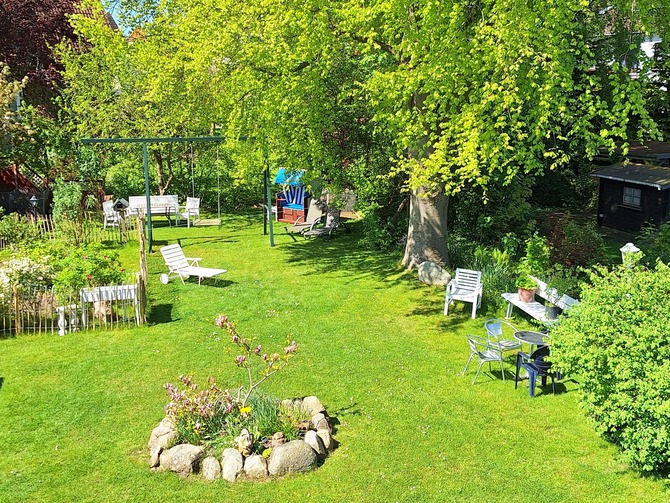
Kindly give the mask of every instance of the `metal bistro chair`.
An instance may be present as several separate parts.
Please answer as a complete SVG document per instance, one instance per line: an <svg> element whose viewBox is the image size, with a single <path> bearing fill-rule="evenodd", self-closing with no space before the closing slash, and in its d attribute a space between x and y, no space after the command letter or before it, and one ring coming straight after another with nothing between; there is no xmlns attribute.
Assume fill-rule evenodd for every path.
<svg viewBox="0 0 670 503"><path fill-rule="evenodd" d="M502 354L500 350L493 348L489 345L489 341L485 338L473 335L468 335L467 338L470 349L470 355L462 374L466 372L470 362L474 358L479 359L479 366L471 384L474 384L478 375L482 365L487 361L489 364L489 372L491 372L491 362L498 362L500 366L503 382L505 378L502 359Z"/></svg>
<svg viewBox="0 0 670 503"><path fill-rule="evenodd" d="M507 351L516 351L521 349L521 342L514 338L514 334L519 330L507 321L494 318L490 318L485 321L485 326L489 339L489 345L498 349L503 353Z"/></svg>

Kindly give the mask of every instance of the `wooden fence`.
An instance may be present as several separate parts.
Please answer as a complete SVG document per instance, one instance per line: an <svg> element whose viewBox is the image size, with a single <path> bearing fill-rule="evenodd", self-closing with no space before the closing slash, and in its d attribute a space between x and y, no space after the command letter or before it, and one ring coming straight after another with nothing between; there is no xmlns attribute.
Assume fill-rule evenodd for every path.
<svg viewBox="0 0 670 503"><path fill-rule="evenodd" d="M124 243L138 240L138 216L129 216L119 221L118 225L103 227L103 213L98 212L85 212L81 218L75 221L55 221L51 216L43 215L29 215L23 218L17 214L12 214L4 218L13 218L17 225L29 225L40 240L64 240L77 244L81 244L101 242L113 242ZM7 247L7 239L0 235L0 251Z"/></svg>
<svg viewBox="0 0 670 503"><path fill-rule="evenodd" d="M109 329L121 326L136 326L144 323L144 308L140 294L142 290L137 283L130 284L85 288L77 292L56 292L51 288L38 289L30 291L14 288L10 298L0 301L0 332L7 335L26 333L56 333L63 335L74 331L92 329Z"/></svg>

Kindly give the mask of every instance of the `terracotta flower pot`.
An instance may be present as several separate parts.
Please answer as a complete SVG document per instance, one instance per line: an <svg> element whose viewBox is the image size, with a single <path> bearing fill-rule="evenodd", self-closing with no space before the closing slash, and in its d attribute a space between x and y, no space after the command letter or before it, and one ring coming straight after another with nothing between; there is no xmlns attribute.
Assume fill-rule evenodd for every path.
<svg viewBox="0 0 670 503"><path fill-rule="evenodd" d="M535 293L538 289L532 289L518 288L518 292L519 300L522 302L532 302L534 299Z"/></svg>

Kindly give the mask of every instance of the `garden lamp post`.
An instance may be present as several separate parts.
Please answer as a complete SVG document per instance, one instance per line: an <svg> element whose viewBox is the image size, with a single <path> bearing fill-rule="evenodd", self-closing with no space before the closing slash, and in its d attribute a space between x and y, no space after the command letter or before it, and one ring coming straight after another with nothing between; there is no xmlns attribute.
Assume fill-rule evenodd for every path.
<svg viewBox="0 0 670 503"><path fill-rule="evenodd" d="M627 242L624 246L620 248L620 250L622 257L622 263L627 267L633 267L633 266L637 260L637 255L641 250L637 247L631 242Z"/></svg>
<svg viewBox="0 0 670 503"><path fill-rule="evenodd" d="M34 194L33 194L29 201L32 207L32 211L35 216L37 215L37 207L39 200Z"/></svg>

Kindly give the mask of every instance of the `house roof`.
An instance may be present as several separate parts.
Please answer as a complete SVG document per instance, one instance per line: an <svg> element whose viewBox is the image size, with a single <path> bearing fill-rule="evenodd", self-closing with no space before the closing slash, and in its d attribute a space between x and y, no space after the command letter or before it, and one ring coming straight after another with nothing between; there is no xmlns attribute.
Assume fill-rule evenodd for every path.
<svg viewBox="0 0 670 503"><path fill-rule="evenodd" d="M38 188L14 167L6 169L0 169L0 191L10 191L16 189L22 189L30 191L34 191Z"/></svg>
<svg viewBox="0 0 670 503"><path fill-rule="evenodd" d="M591 175L598 178L609 179L655 187L660 190L664 190L670 188L670 167L655 166L651 165L630 163L619 163L600 169Z"/></svg>

